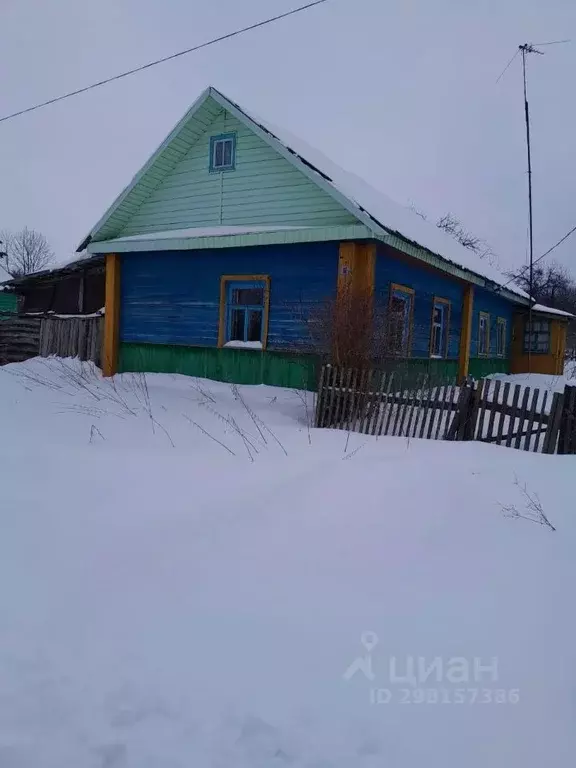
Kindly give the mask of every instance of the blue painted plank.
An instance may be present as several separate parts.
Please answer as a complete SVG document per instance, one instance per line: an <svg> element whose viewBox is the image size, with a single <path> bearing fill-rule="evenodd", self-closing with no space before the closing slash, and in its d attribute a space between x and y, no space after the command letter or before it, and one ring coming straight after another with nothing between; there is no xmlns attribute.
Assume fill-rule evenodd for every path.
<svg viewBox="0 0 576 768"><path fill-rule="evenodd" d="M272 349L292 348L305 345L309 340L307 325L303 319L324 302L335 300L338 262L338 243L316 243L315 244L229 249L221 251L187 251L125 254L122 258L121 297L121 341L215 346L218 340L220 279L223 274L268 274L271 280L268 346Z"/></svg>

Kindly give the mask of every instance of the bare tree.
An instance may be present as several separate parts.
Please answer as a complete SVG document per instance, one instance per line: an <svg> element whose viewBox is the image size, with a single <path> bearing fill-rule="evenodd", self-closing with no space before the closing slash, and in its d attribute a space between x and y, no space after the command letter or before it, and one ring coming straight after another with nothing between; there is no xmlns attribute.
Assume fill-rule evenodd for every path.
<svg viewBox="0 0 576 768"><path fill-rule="evenodd" d="M54 255L44 235L32 229L26 228L14 233L7 230L0 231L0 239L3 243L2 250L6 252L5 261L7 271L14 277L30 274L41 270L50 264Z"/></svg>
<svg viewBox="0 0 576 768"><path fill-rule="evenodd" d="M554 262L547 264L538 264L534 266L533 275L532 294L535 301L552 307L572 312L576 311L576 284L565 267ZM508 276L524 291L529 292L530 286L530 276L527 266L518 270L509 272Z"/></svg>
<svg viewBox="0 0 576 768"><path fill-rule="evenodd" d="M461 245L475 253L482 259L486 259L489 261L495 260L496 256L490 245L483 239L467 231L462 225L459 219L449 212L436 221L436 226L446 232L457 240Z"/></svg>
<svg viewBox="0 0 576 768"><path fill-rule="evenodd" d="M450 212L442 216L435 222L437 227L444 231L455 239L464 247L470 250L476 254L482 259L486 259L490 262L496 259L496 256L490 245L483 239L471 233L465 229L459 219ZM427 220L426 214L417 208L413 202L410 205L411 210L423 219Z"/></svg>

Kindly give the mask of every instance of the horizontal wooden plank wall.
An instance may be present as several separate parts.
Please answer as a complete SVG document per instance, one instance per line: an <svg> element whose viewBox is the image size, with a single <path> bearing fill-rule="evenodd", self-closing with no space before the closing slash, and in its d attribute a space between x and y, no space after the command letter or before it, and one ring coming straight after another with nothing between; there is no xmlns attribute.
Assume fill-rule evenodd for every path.
<svg viewBox="0 0 576 768"><path fill-rule="evenodd" d="M133 212L120 234L124 236L157 231L203 226L260 225L289 225L314 226L355 224L357 219L234 117L221 108L217 116L206 125L204 133L198 137L186 153ZM210 136L231 132L237 133L235 170L215 173L209 171Z"/></svg>
<svg viewBox="0 0 576 768"><path fill-rule="evenodd" d="M323 304L335 298L338 263L338 243L319 243L306 245L270 246L257 248L227 249L217 254L211 251L171 252L123 255L121 289L121 342L137 343L174 344L209 347L216 346L218 341L221 275L226 274L262 274L270 277L270 307L267 345L269 349L289 349L296 351L311 344L307 318L313 312L319 313Z"/></svg>
<svg viewBox="0 0 576 768"><path fill-rule="evenodd" d="M178 136L165 147L153 165L143 170L138 183L119 203L104 226L95 233L95 239L106 240L118 235L142 204L158 187L166 176L187 153L190 147L207 128L222 109L214 100L208 99L199 113L184 126L180 130Z"/></svg>
<svg viewBox="0 0 576 768"><path fill-rule="evenodd" d="M0 317L0 364L19 362L38 356L78 357L83 360L90 360L100 365L103 317L81 317L62 318L25 316Z"/></svg>
<svg viewBox="0 0 576 768"><path fill-rule="evenodd" d="M39 354L39 346L41 319L36 317L9 315L0 315L0 365L23 361Z"/></svg>

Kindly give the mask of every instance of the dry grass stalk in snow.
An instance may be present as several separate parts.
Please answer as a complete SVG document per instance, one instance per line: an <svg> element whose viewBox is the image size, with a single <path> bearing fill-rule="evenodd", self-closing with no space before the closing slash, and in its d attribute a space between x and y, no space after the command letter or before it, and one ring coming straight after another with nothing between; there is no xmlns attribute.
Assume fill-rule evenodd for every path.
<svg viewBox="0 0 576 768"><path fill-rule="evenodd" d="M503 511L505 516L515 519L524 519L547 527L554 531L558 530L550 521L544 511L540 500L537 494L529 492L526 484L521 484L516 477L514 485L521 491L525 504L524 509L519 509L515 504L501 505Z"/></svg>

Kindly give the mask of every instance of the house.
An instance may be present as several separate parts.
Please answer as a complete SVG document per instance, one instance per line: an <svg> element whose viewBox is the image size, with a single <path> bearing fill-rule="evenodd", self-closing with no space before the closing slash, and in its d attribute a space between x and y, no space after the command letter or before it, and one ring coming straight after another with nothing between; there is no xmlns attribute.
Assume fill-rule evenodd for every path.
<svg viewBox="0 0 576 768"><path fill-rule="evenodd" d="M312 386L319 352L314 343L315 313L332 304L366 330L381 307L388 317L390 357L421 370L431 370L450 378L529 370L558 374L562 369L568 314L532 306L532 333L529 328L530 302L527 295L512 285L497 270L412 211L396 204L298 139L252 115L212 87L207 89L128 185L77 249L106 257L106 310L103 367L107 376L119 371L176 372L241 383L265 383L287 386Z"/></svg>

